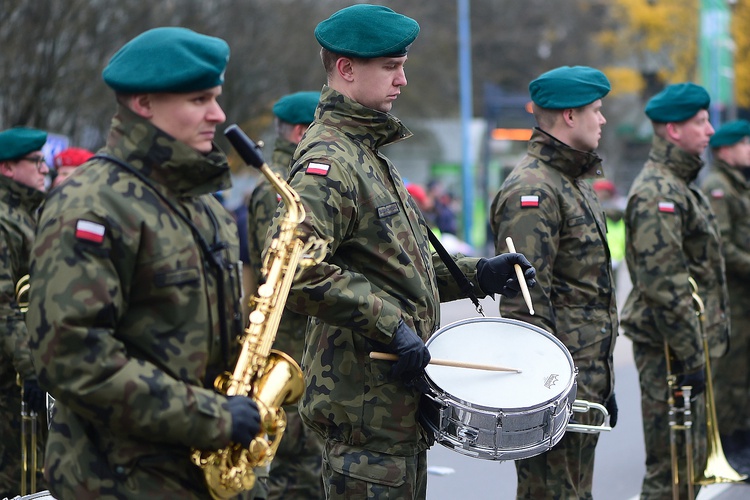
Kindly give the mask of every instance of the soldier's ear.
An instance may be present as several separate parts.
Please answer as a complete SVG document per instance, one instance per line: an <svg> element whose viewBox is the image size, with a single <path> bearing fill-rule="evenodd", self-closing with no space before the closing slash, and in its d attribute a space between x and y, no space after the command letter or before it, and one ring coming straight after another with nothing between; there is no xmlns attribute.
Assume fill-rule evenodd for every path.
<svg viewBox="0 0 750 500"><path fill-rule="evenodd" d="M679 124L670 122L665 125L665 130L666 138L672 141L679 141L681 134L681 128Z"/></svg>
<svg viewBox="0 0 750 500"><path fill-rule="evenodd" d="M342 56L337 59L336 64L336 71L341 78L348 82L353 81L354 77L354 62L351 58Z"/></svg>
<svg viewBox="0 0 750 500"><path fill-rule="evenodd" d="M153 117L152 98L152 94L136 94L129 97L129 106L132 111L144 118L149 119Z"/></svg>
<svg viewBox="0 0 750 500"><path fill-rule="evenodd" d="M0 162L0 174L8 177L12 177L13 175L13 170L11 166L11 162L7 161L4 161Z"/></svg>
<svg viewBox="0 0 750 500"><path fill-rule="evenodd" d="M571 108L572 109L566 109L562 111L562 117L564 122L568 127L572 127L574 124L574 118L575 110Z"/></svg>

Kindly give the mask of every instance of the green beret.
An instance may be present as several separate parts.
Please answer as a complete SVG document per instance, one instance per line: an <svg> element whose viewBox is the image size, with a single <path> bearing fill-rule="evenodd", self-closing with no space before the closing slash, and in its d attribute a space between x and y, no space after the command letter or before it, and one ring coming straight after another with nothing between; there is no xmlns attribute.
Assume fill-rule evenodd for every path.
<svg viewBox="0 0 750 500"><path fill-rule="evenodd" d="M606 96L612 88L605 74L594 68L582 66L563 66L544 73L528 85L532 101L538 106L545 109L566 109L583 107Z"/></svg>
<svg viewBox="0 0 750 500"><path fill-rule="evenodd" d="M320 92L312 91L303 91L296 93L285 95L276 102L273 107L273 114L283 121L292 124L309 124L314 121L315 113L320 97Z"/></svg>
<svg viewBox="0 0 750 500"><path fill-rule="evenodd" d="M717 148L723 146L730 146L739 142L750 135L750 122L742 119L726 123L720 127L710 139L709 143L711 148Z"/></svg>
<svg viewBox="0 0 750 500"><path fill-rule="evenodd" d="M32 152L41 150L47 140L47 132L37 129L21 127L16 127L0 132L0 161L13 160L20 158Z"/></svg>
<svg viewBox="0 0 750 500"><path fill-rule="evenodd" d="M317 25L314 33L316 38L322 47L334 53L350 57L368 58L385 57L400 57L406 55L409 47L419 34L420 28L416 21L406 16L399 14L384 6L365 4L357 4L338 11Z"/></svg>
<svg viewBox="0 0 750 500"><path fill-rule="evenodd" d="M144 32L125 44L111 59L103 71L104 82L117 92L128 94L158 92L183 93L203 90L222 85L224 81L224 73L229 57L229 46L224 40L200 34L188 29L179 27L161 27Z"/></svg>
<svg viewBox="0 0 750 500"><path fill-rule="evenodd" d="M665 123L681 122L690 119L703 109L708 109L710 102L710 97L707 91L702 87L693 83L688 82L669 85L649 100L645 108L646 115L654 122Z"/></svg>

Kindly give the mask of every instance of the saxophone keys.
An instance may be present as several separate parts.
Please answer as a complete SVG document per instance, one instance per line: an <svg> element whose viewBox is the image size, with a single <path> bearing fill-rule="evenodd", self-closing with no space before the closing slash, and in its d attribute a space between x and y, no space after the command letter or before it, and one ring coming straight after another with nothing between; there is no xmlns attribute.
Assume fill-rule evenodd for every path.
<svg viewBox="0 0 750 500"><path fill-rule="evenodd" d="M260 311L256 309L249 315L249 319L250 323L255 324L261 324L265 321L266 315L264 314Z"/></svg>

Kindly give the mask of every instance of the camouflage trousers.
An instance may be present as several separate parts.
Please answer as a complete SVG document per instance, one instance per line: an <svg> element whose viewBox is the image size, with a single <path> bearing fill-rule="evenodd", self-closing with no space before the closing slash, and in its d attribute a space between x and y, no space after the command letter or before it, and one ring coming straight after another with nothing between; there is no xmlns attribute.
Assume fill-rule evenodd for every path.
<svg viewBox="0 0 750 500"><path fill-rule="evenodd" d="M545 500L591 499L594 469L595 449L599 438L598 434L566 432L557 445L547 452L528 459L515 461L518 482L517 500ZM576 397L590 402L603 404L612 390L613 381L609 379L611 362L609 358L610 342L607 340L576 351L573 357L578 371ZM603 418L600 413L589 412L585 413L574 413L571 421L588 425L601 425Z"/></svg>
<svg viewBox="0 0 750 500"><path fill-rule="evenodd" d="M269 491L268 500L286 499L291 500L315 500L324 498L324 494L321 469L322 462L323 440L319 435L304 425L295 406L284 407L287 418L287 426L274 459L271 465L268 479Z"/></svg>
<svg viewBox="0 0 750 500"><path fill-rule="evenodd" d="M729 437L738 432L745 432L750 431L750 362L750 297L731 296L731 333L730 348L726 355L716 362L712 362L712 369L715 395L718 426L721 435Z"/></svg>
<svg viewBox="0 0 750 500"><path fill-rule="evenodd" d="M518 481L517 500L537 500L548 499L552 500L583 499L593 499L591 492L592 488L595 450L599 434L591 434L566 432L558 444L549 451L528 459L515 461ZM577 423L588 424L593 423L594 418L588 415L576 417Z"/></svg>
<svg viewBox="0 0 750 500"><path fill-rule="evenodd" d="M327 499L358 500L388 498L403 500L426 500L427 480L427 453L424 451L414 456L397 456L374 452L332 441L326 441L323 456L323 481Z"/></svg>
<svg viewBox="0 0 750 500"><path fill-rule="evenodd" d="M687 480L686 435L684 431L671 431L669 421L668 388L666 378L666 361L663 349L644 344L634 343L633 348L635 362L639 375L641 394L641 405L646 456L646 472L642 485L641 500L652 500L661 499L668 500L673 499L671 438L674 440L679 476L679 490L680 498L688 498ZM706 461L705 398L702 394L691 401L692 429L690 436L692 443L693 469L699 475L703 471ZM676 420L678 424L683 424L682 415L677 415ZM682 401L677 399L675 406L682 407ZM694 491L697 496L700 487L696 485Z"/></svg>
<svg viewBox="0 0 750 500"><path fill-rule="evenodd" d="M22 439L21 396L20 387L16 384L14 372L12 382L7 380L0 384L0 498L11 497L21 494L22 456L21 437ZM42 468L44 455L43 454L46 436L46 420L44 415L38 415L37 420L37 446L38 468ZM40 471L37 475L37 491L46 489L44 479ZM30 423L27 421L27 430L28 442L30 445Z"/></svg>

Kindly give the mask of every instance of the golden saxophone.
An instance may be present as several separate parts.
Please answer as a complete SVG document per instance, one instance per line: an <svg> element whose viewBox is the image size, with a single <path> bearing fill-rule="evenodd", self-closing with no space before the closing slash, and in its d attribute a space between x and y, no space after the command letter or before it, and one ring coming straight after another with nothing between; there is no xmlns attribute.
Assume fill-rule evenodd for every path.
<svg viewBox="0 0 750 500"><path fill-rule="evenodd" d="M305 211L298 196L281 177L273 173L263 160L258 147L236 125L232 125L224 133L246 163L259 169L282 197L286 212L281 222L278 236L272 240L264 262L263 273L266 278L250 301L249 324L241 340L242 348L233 373L220 375L214 384L217 391L228 396L241 395L253 398L258 405L261 419L261 429L248 448L232 442L228 447L215 451L194 450L191 456L193 463L202 468L212 497L216 499L228 499L252 488L255 483L254 467L267 465L274 457L286 426L286 416L281 406L299 401L304 389L302 373L294 359L284 353L271 349L297 267L310 265L321 260L325 247L324 240L309 237L306 242L298 227L305 217Z"/></svg>

